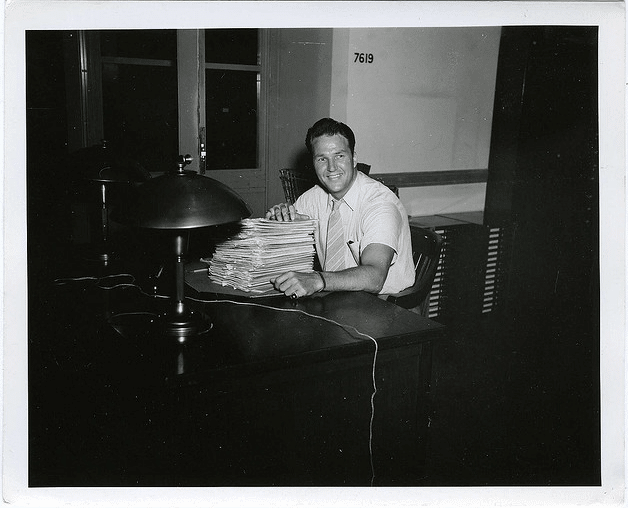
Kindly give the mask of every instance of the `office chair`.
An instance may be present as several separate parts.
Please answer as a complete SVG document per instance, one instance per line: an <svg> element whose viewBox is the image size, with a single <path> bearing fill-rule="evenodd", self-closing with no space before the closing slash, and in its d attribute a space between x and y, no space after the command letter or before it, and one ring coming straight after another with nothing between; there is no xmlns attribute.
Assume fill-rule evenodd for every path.
<svg viewBox="0 0 628 508"><path fill-rule="evenodd" d="M369 175L370 169L371 169L371 165L359 162L357 164L357 169L367 175Z"/></svg>
<svg viewBox="0 0 628 508"><path fill-rule="evenodd" d="M390 184L386 183L384 179L376 177L371 177L374 179L385 185L387 187L399 198L399 191L397 186L393 184Z"/></svg>
<svg viewBox="0 0 628 508"><path fill-rule="evenodd" d="M297 170L289 168L280 169L280 178L286 201L293 204L299 196L319 182L313 170ZM370 165L363 163L357 163L358 170L368 175L371 169Z"/></svg>
<svg viewBox="0 0 628 508"><path fill-rule="evenodd" d="M407 309L413 309L418 308L420 314L426 315L427 306L431 289L436 273L443 241L442 237L432 230L424 229L413 226L411 228L411 238L414 264L416 276L414 285L397 294L388 296L387 300L400 306Z"/></svg>
<svg viewBox="0 0 628 508"><path fill-rule="evenodd" d="M409 310L415 311L419 314L427 317L429 306L429 297L438 266L443 240L441 236L434 231L414 226L410 228L411 234L412 249L416 275L414 285L397 294L388 296L387 300ZM420 345L419 366L419 382L425 395L429 395L431 388L431 380L433 349L433 344L429 341ZM431 401L427 399L427 407L431 407Z"/></svg>
<svg viewBox="0 0 628 508"><path fill-rule="evenodd" d="M313 171L299 170L288 168L280 169L280 177L285 197L287 203L294 203L299 196L319 182Z"/></svg>

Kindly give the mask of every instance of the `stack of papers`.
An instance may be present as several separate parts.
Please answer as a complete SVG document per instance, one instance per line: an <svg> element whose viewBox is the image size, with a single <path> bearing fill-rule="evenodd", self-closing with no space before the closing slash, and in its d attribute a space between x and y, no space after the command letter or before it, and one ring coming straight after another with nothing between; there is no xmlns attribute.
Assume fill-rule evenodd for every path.
<svg viewBox="0 0 628 508"><path fill-rule="evenodd" d="M228 239L218 244L209 265L209 276L212 282L251 293L264 293L275 290L269 280L289 271L312 272L313 268L315 249L314 232L317 220L273 221L265 219L245 219L240 222L241 230Z"/></svg>

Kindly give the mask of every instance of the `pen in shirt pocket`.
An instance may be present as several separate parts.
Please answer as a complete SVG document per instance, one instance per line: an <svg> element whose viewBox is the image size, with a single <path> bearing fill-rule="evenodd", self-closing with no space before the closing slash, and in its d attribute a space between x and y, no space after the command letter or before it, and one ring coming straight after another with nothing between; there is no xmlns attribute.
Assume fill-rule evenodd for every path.
<svg viewBox="0 0 628 508"><path fill-rule="evenodd" d="M358 246L353 240L349 240L347 243L348 246L356 264L358 265L360 264L359 259L359 250Z"/></svg>

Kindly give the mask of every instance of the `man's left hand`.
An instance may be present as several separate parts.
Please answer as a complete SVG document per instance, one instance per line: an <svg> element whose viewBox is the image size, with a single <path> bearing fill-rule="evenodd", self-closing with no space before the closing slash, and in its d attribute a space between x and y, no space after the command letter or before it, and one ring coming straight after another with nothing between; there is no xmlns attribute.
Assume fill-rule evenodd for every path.
<svg viewBox="0 0 628 508"><path fill-rule="evenodd" d="M320 275L316 272L294 272L290 271L283 274L270 281L278 291L283 292L286 296L299 298L313 294L323 289L323 282Z"/></svg>

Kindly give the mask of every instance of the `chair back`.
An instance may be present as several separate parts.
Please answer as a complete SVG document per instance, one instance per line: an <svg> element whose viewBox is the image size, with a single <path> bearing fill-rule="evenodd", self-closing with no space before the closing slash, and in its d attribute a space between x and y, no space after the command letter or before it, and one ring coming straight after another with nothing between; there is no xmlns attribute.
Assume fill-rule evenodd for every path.
<svg viewBox="0 0 628 508"><path fill-rule="evenodd" d="M367 175L369 175L371 167L371 165L359 162L357 164L357 169L363 173Z"/></svg>
<svg viewBox="0 0 628 508"><path fill-rule="evenodd" d="M294 203L299 196L319 182L313 171L297 170L290 168L280 169L280 178L286 202ZM371 169L370 165L363 163L357 163L358 170L368 175Z"/></svg>
<svg viewBox="0 0 628 508"><path fill-rule="evenodd" d="M432 230L412 226L410 229L413 255L416 275L414 285L401 292L394 295L389 295L387 300L404 308L409 309L420 307L421 313L425 314L425 303L431 290L438 266L443 240L441 236Z"/></svg>
<svg viewBox="0 0 628 508"><path fill-rule="evenodd" d="M290 203L294 203L299 196L319 182L316 177L316 176L308 172L289 168L280 169L280 178L282 185L286 202Z"/></svg>

